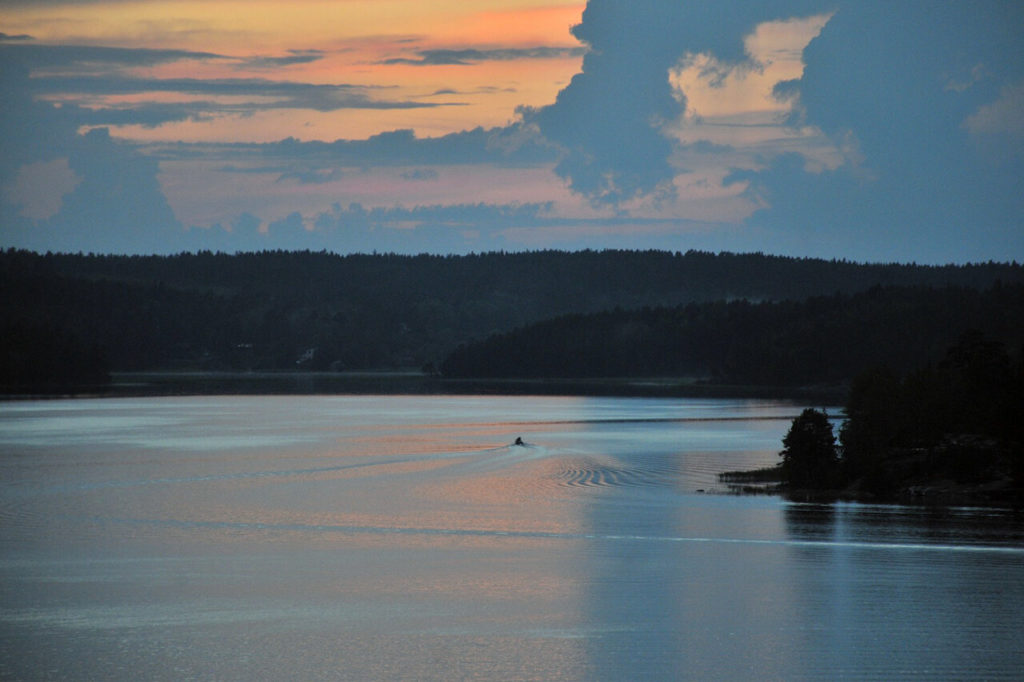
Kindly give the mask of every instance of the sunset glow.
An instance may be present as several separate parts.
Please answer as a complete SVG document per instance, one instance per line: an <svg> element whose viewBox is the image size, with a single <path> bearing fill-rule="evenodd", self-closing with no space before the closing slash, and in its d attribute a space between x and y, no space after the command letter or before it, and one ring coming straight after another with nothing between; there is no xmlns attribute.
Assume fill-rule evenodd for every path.
<svg viewBox="0 0 1024 682"><path fill-rule="evenodd" d="M407 247L426 250L612 247L747 249L823 255L823 243L852 256L929 260L971 257L953 245L970 224L979 259L1024 251L1015 173L1024 156L1017 102L1024 82L1020 36L1004 32L1022 12L1015 4L989 0L984 13L957 2L940 12L775 0L763 7L683 5L668 1L635 8L610 2L348 0L256 1L136 0L121 2L6 2L0 10L0 65L4 65L4 142L15 142L0 176L4 243L43 249L94 247L117 250L119 239L109 224L132 230L145 206L165 206L162 233L182 235L181 244L152 242L154 251L196 248L192 237L233 234L231 223L259 221L259 234L274 236L274 225L302 223L323 248L383 248L369 233L343 245L316 227L337 220L333 206L358 205L408 213L422 207L465 214L470 205L487 215L522 216L517 223L458 225L443 244L426 238ZM146 176L149 196L116 199L108 165L114 157L128 176ZM920 154L940 148L959 179L940 178L939 165ZM68 208L107 201L88 226ZM843 205L839 213L803 195L815 184L829 185L811 194ZM236 244L239 249L289 246L284 232L276 242ZM808 239L827 223L832 237ZM861 240L859 229L870 229L879 239ZM989 237L976 239L978 215ZM920 56L907 60L905 42Z"/></svg>

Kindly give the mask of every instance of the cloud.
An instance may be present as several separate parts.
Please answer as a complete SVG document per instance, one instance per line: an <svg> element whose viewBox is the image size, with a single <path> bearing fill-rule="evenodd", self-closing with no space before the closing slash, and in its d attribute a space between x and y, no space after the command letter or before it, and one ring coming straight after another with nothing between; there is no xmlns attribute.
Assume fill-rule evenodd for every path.
<svg viewBox="0 0 1024 682"><path fill-rule="evenodd" d="M997 100L981 106L964 120L964 126L985 155L999 163L1020 161L1024 156L1024 82L1018 82L1004 87Z"/></svg>
<svg viewBox="0 0 1024 682"><path fill-rule="evenodd" d="M860 257L935 260L954 252L958 258L992 258L994 249L1024 254L1022 167L1020 85L1024 80L1024 6L1012 0L935 3L923 0L893 3L880 0L771 0L760 2L685 3L663 0L623 3L612 0L591 0L573 33L587 48L581 70L550 106L523 110L523 119L564 150L556 170L572 190L600 206L627 207L640 197L671 197L678 186L679 160L702 149L674 138L689 103L686 91L672 89L668 73L703 59L717 69L705 81L763 67L747 53L747 40L763 22L823 16L831 18L803 52L803 76L775 84L774 97L793 108L791 143L748 148L729 142L744 158L716 146L703 149L739 163L727 177L728 187L742 190L754 211L746 225L769 246L816 255L847 253ZM743 117L715 121L716 145L726 138L724 125L750 125ZM703 130L696 119L684 133L698 140ZM781 123L757 119L757 126L777 127Z"/></svg>
<svg viewBox="0 0 1024 682"><path fill-rule="evenodd" d="M0 62L0 128L3 134L4 150L0 161L0 233L5 243L44 251L53 249L127 253L174 250L180 243L181 229L157 180L158 161L112 139L106 129L96 129L82 136L78 132L79 122L76 111L33 99L28 70L21 64ZM57 182L68 190L61 192L60 201L39 212L25 198L45 196L45 186L60 178L70 178L72 182ZM36 176L30 169L50 169L50 176Z"/></svg>
<svg viewBox="0 0 1024 682"><path fill-rule="evenodd" d="M22 216L34 220L41 220L51 217L60 210L64 198L80 181L78 177L71 169L66 158L61 158L48 161L37 161L21 166L12 185L0 188L6 201L13 206L17 206Z"/></svg>
<svg viewBox="0 0 1024 682"><path fill-rule="evenodd" d="M327 58L327 53L303 48L249 58L201 51L38 44L30 36L0 34L0 229L5 243L43 248L158 251L239 246L446 251L547 243L563 234L567 246L660 245L651 235L678 235L686 222L658 216L714 217L693 187L727 201L735 229L705 222L703 235L722 234L730 248L863 259L934 261L1024 257L1024 194L1019 190L1024 171L1024 6L1013 0L902 0L784 0L700 2L591 0L573 34L583 46L402 51L389 63L421 66L582 57L582 68L547 107L521 108L519 120L426 139L402 128L359 140L127 144L101 129L107 126L150 126L287 109L323 112L459 106L461 96L485 93L487 85L419 83L432 97L402 97L396 87L290 81L274 71ZM463 173L532 168L530 189L516 198L517 184L487 197L493 204L366 208L350 201L383 202L386 191L433 192L429 181L454 177L466 165ZM769 22L777 28L799 18L828 21L802 52L803 73L779 75L751 47ZM224 204L190 219L229 226L181 230L157 180L161 177L183 216L202 201ZM217 78L150 78L145 70L179 62ZM550 167L590 208L570 202L535 179ZM185 176L199 167L211 178L230 182L230 202ZM383 182L366 191L364 169L384 166ZM768 47L792 62L795 43L778 40ZM322 211L349 182L355 191L331 211ZM557 209L530 200L560 196ZM456 191L445 183L445 201L459 202ZM760 77L763 93L743 90ZM555 217L572 212L605 219ZM254 78L234 69L261 69ZM296 120L292 112L269 118ZM251 186L268 192L245 196ZM686 245L717 248L711 241Z"/></svg>
<svg viewBox="0 0 1024 682"><path fill-rule="evenodd" d="M64 151L67 155L66 165L75 181L70 191L62 195L60 203L49 209L50 215L32 221L20 209L9 233L5 226L3 238L8 244L45 251L50 250L122 253L174 252L183 248L181 225L176 219L157 181L158 163L111 139L106 129L96 129L82 136L67 139ZM11 210L10 201L5 201L4 215Z"/></svg>
<svg viewBox="0 0 1024 682"><path fill-rule="evenodd" d="M432 169L417 168L412 170L401 173L401 177L407 180L418 181L433 180L438 178L439 174L436 170Z"/></svg>
<svg viewBox="0 0 1024 682"><path fill-rule="evenodd" d="M656 218L641 219L620 216L597 219L559 217L552 202L527 202L522 203L492 204L488 203L374 207L353 203L346 206L336 203L329 209L301 222L313 230L306 229L302 236L311 249L323 248L342 251L381 251L401 253L437 252L464 253L475 251L523 248L586 248L596 235L618 248L636 248L640 245L658 249L678 247L680 234L699 228L695 222ZM293 233L300 228L299 216L291 215L279 225L279 233ZM264 244L274 244L275 227L272 223Z"/></svg>
<svg viewBox="0 0 1024 682"><path fill-rule="evenodd" d="M580 22L571 33L589 48L583 59L582 71L559 93L555 104L524 112L525 119L538 125L545 136L565 148L565 155L555 170L577 192L597 203L616 205L644 195L672 193L672 180L677 172L669 161L674 145L661 129L679 118L687 108L685 94L672 89L667 75L687 54L712 53L722 62L745 61L744 39L759 23L775 18L807 15L820 8L819 3L797 0L753 3L727 2L711 3L647 0L625 3L614 0L590 0Z"/></svg>
<svg viewBox="0 0 1024 682"><path fill-rule="evenodd" d="M735 151L735 147L731 145L718 144L705 140L699 140L685 145L680 145L680 149L696 154L704 154L713 155L717 154L730 153Z"/></svg>
<svg viewBox="0 0 1024 682"><path fill-rule="evenodd" d="M806 67L799 85L800 106L807 120L835 138L854 133L866 155L879 166L902 162L915 164L917 156L905 154L911 148L920 153L939 152L950 143L942 137L959 128L968 114L983 102L995 100L1008 74L1024 72L1024 41L1018 36L1024 11L1017 2L944 2L940 7L928 2L848 2L842 7L804 51ZM957 89L946 87L955 74L981 65L992 74L971 86ZM1014 30L1000 24L1012 21L1017 14Z"/></svg>
<svg viewBox="0 0 1024 682"><path fill-rule="evenodd" d="M340 169L335 168L319 169L296 171L289 171L281 174L276 182L282 182L293 181L301 185L324 184L334 182L343 177L343 173Z"/></svg>
<svg viewBox="0 0 1024 682"><path fill-rule="evenodd" d="M261 78L148 78L132 73L130 69L190 60L223 62L239 68L271 69L323 59L324 53L318 50L291 50L289 55L281 57L258 57L241 59L216 53L166 49L116 48L97 46L0 44L0 63L31 77L20 84L33 97L59 97L65 108L61 116L75 119L77 126L104 126L139 125L147 127L188 120L207 121L218 115L251 115L257 112L279 109L305 109L320 112L329 112L347 109L412 109L459 106L460 102L434 102L382 99L377 96L386 87L345 84L319 84ZM138 101L155 93L170 93L182 96L183 102Z"/></svg>
<svg viewBox="0 0 1024 682"><path fill-rule="evenodd" d="M529 48L502 48L485 50L479 49L434 49L417 51L417 58L392 58L379 61L382 65L406 65L425 66L448 65L468 65L486 61L509 61L527 59L553 59L583 56L586 48L578 47L560 47L540 46Z"/></svg>
<svg viewBox="0 0 1024 682"><path fill-rule="evenodd" d="M427 166L490 164L531 167L552 164L558 157L558 151L528 126L513 124L506 127L486 129L481 127L437 137L418 138L412 130L402 129L374 135L365 140L303 141L292 138L270 143L187 144L181 143L152 148L152 152L161 159L172 160L205 158L232 161L221 168L224 172L253 173L277 173L301 170L295 166L305 164L312 168L334 167Z"/></svg>
<svg viewBox="0 0 1024 682"><path fill-rule="evenodd" d="M278 175L295 171L292 166L276 165L267 165L245 166L230 163L216 168L216 172L258 175L263 174L271 174ZM203 155L197 152L194 154L182 154L183 157L199 158ZM175 146L181 148L180 144Z"/></svg>
<svg viewBox="0 0 1024 682"><path fill-rule="evenodd" d="M216 53L170 49L124 48L100 46L76 45L10 44L0 46L0 60L21 65L30 69L60 69L65 72L69 67L86 68L92 72L103 66L113 66L132 67L149 66L186 60L222 60L230 58Z"/></svg>
<svg viewBox="0 0 1024 682"><path fill-rule="evenodd" d="M158 162L113 141L105 129L95 129L81 137L69 157L69 166L82 180L65 198L62 209L47 222L50 229L74 231L84 249L114 252L143 252L155 242L173 243L175 237L180 235L181 229L157 181Z"/></svg>
<svg viewBox="0 0 1024 682"><path fill-rule="evenodd" d="M408 208L399 206L366 208L356 202L345 207L335 203L331 211L319 214L314 222L318 229L332 229L353 224L377 227L391 226L395 227L405 224L416 226L427 225L442 225L466 227L490 226L490 228L510 226L526 222L533 223L543 214L550 212L553 206L550 202L518 204L488 204L424 205Z"/></svg>
<svg viewBox="0 0 1024 682"><path fill-rule="evenodd" d="M233 220L229 231L217 225L210 228L192 228L188 233L190 248L215 249L230 252L276 249L326 249L338 252L388 252L412 254L426 252L458 253L505 248L516 244L506 238L505 231L532 228L546 223L552 204L542 202L518 204L461 204L418 206L366 207L358 203L351 203L346 206L336 203L329 210L310 216L294 212L266 223L251 213L242 213Z"/></svg>
<svg viewBox="0 0 1024 682"><path fill-rule="evenodd" d="M267 232L276 236L284 233L291 237L295 237L305 231L304 221L302 215L298 212L292 212L286 216L269 224Z"/></svg>
<svg viewBox="0 0 1024 682"><path fill-rule="evenodd" d="M1024 158L985 153L971 136L984 135L982 121L1003 127L1000 132L1011 138L1020 113L1011 105L1024 75L1024 43L1018 27L1024 26L1024 8L1018 2L845 2L804 51L805 69L802 79L785 89L797 97L799 123L821 129L846 156L843 166L830 172L809 169L792 158L773 159L764 169L746 175L753 191L762 192L767 203L749 222L783 233L794 230L801 234L830 229L838 240L872 258L885 254L908 259L937 260L953 252L960 258L992 258L994 248L1006 255L1024 253L1024 234L1018 218L1024 214L1024 196L1019 187Z"/></svg>
<svg viewBox="0 0 1024 682"><path fill-rule="evenodd" d="M38 161L49 161L66 155L63 148L68 139L74 138L77 128L76 121L65 112L47 103L34 101L29 90L29 70L17 62L6 62L0 59L0 101L4 102L0 109L0 133L3 137L4 150L0 157L0 185L7 185L22 165Z"/></svg>
<svg viewBox="0 0 1024 682"><path fill-rule="evenodd" d="M315 49L305 49L303 50L289 50L289 55L276 57L261 56L242 59L238 68L253 69L273 69L300 64L306 64L322 60L325 56L324 51Z"/></svg>
<svg viewBox="0 0 1024 682"><path fill-rule="evenodd" d="M257 234L262 223L260 219L250 213L246 212L238 216L231 224L232 232L239 233Z"/></svg>
<svg viewBox="0 0 1024 682"><path fill-rule="evenodd" d="M274 101L263 100L231 104L209 102L199 103L193 106L233 112L288 108L309 109L324 112L342 109L395 109L428 108L456 105L458 103L433 103L414 101L375 100L368 95L375 88L346 84L316 84L255 78L219 79L197 79L193 78L161 79L126 77L114 75L99 76L65 76L34 79L33 90L40 94L123 95L165 92L223 97L279 98Z"/></svg>
<svg viewBox="0 0 1024 682"><path fill-rule="evenodd" d="M265 56L237 57L219 53L173 49L131 48L86 45L16 44L0 48L0 54L6 59L14 60L32 69L66 70L71 69L94 73L104 67L143 67L182 61L214 61L230 64L239 69L270 69L310 63L324 59L326 52L316 49L292 49L284 56ZM35 40L29 35L10 36L0 33L0 42L21 42Z"/></svg>
<svg viewBox="0 0 1024 682"><path fill-rule="evenodd" d="M137 125L148 128L154 128L166 123L190 120L195 121L204 121L211 120L214 112L218 112L219 106L212 102L166 103L158 102L144 102L114 107L98 108L82 107L74 104L64 103L61 108L64 116L75 121L79 126L90 127Z"/></svg>

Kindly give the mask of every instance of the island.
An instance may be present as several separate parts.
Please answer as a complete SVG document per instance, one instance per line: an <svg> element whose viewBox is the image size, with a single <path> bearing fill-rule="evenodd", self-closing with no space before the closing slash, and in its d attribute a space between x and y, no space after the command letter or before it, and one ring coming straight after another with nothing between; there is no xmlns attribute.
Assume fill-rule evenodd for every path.
<svg viewBox="0 0 1024 682"><path fill-rule="evenodd" d="M1011 358L1004 345L976 331L967 331L939 364L902 375L880 366L863 372L852 382L837 440L832 417L824 410L809 407L796 417L782 442L779 465L759 470L722 473L719 479L736 492L777 492L795 500L919 501L952 504L1024 505L1024 362Z"/></svg>

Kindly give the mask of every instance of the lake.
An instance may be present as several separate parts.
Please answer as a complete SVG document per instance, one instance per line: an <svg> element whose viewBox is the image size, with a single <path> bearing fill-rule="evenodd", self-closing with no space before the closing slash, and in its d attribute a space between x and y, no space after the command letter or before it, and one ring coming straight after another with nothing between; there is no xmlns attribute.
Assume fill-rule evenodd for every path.
<svg viewBox="0 0 1024 682"><path fill-rule="evenodd" d="M844 504L796 504L774 496L734 496L722 492L718 472L773 465L791 421L805 405L779 401L501 396L217 396L0 402L0 679L209 680L663 680L858 680L1019 679L1024 668L1024 515L1013 510Z"/></svg>

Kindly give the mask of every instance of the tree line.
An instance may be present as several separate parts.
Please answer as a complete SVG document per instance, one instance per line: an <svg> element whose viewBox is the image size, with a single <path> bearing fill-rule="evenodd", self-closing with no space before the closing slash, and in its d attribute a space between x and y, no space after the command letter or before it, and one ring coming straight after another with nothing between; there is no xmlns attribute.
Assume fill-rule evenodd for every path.
<svg viewBox="0 0 1024 682"><path fill-rule="evenodd" d="M771 317L812 297L853 294L872 287L952 287L968 291L990 287L998 279L1009 289L1024 280L1024 268L1016 263L927 266L907 264L870 264L749 254L646 251L611 251L487 253L462 256L370 254L339 255L325 252L185 253L173 256L128 256L39 253L10 249L0 253L0 318L15 331L3 335L7 367L24 366L26 355L14 348L16 338L59 339L111 370L353 370L438 367L459 347L537 324L570 315L636 316L631 324L614 328L623 341L650 334L646 326L679 326L671 318L694 303L693 314L726 325L719 331L695 321L690 326L706 335L690 339L696 349L729 336L737 346L728 363L704 363L723 378L737 373L748 357L741 350L747 336L760 325L755 315ZM619 358L592 356L592 365L606 372L633 371ZM656 369L658 356L672 357L675 347L645 346L646 366ZM59 356L38 342L20 344L40 349L32 363ZM577 340L597 346L610 337ZM830 365L820 361L811 375ZM9 385L13 376L7 373L0 382Z"/></svg>
<svg viewBox="0 0 1024 682"><path fill-rule="evenodd" d="M1019 350L1024 334L1024 284L998 284L983 290L961 287L874 287L860 293L810 297L804 300L753 303L745 299L561 316L457 347L441 364L441 372L448 377L581 377L664 376L697 377L720 383L785 386L847 383L866 367L883 364L904 372L938 360L963 331L977 328Z"/></svg>

